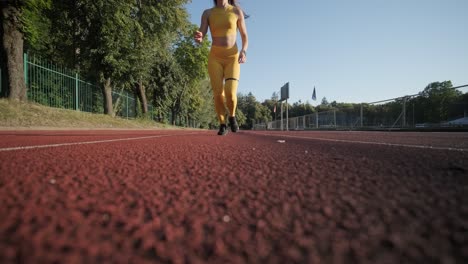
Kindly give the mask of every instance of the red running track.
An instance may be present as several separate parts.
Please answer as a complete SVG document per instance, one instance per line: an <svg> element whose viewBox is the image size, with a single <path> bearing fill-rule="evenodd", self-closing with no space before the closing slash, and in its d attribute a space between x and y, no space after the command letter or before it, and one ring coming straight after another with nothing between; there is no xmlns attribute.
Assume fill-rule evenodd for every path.
<svg viewBox="0 0 468 264"><path fill-rule="evenodd" d="M304 263L468 263L468 133L304 132L242 132L221 137L214 131L116 131L2 131L0 135L0 263Z"/></svg>

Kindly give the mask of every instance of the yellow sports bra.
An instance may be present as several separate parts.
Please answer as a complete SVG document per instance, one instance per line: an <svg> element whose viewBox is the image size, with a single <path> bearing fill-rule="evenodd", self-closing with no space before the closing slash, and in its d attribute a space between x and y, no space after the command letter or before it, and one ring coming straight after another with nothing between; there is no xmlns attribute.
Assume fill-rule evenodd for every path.
<svg viewBox="0 0 468 264"><path fill-rule="evenodd" d="M235 14L233 5L228 5L226 11L224 8L220 8L216 7L212 8L208 19L210 30L212 37L222 37L237 34L237 24L238 16Z"/></svg>

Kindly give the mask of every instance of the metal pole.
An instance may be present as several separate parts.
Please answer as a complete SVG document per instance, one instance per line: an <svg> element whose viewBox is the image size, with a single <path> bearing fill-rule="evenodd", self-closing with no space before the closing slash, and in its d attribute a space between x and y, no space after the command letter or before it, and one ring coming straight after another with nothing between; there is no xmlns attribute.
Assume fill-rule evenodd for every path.
<svg viewBox="0 0 468 264"><path fill-rule="evenodd" d="M281 131L283 131L283 101L281 101L281 122L280 123L281 127Z"/></svg>
<svg viewBox="0 0 468 264"><path fill-rule="evenodd" d="M335 129L337 127L336 116L336 109L333 110L334 114L334 121Z"/></svg>
<svg viewBox="0 0 468 264"><path fill-rule="evenodd" d="M319 127L319 123L318 110L316 113L316 127L318 130Z"/></svg>
<svg viewBox="0 0 468 264"><path fill-rule="evenodd" d="M362 129L363 126L363 105L361 102L360 111L360 125Z"/></svg>
<svg viewBox="0 0 468 264"><path fill-rule="evenodd" d="M402 126L403 128L406 127L406 98L407 100L406 96L404 99L403 97L403 111L402 116L403 114L402 119Z"/></svg>
<svg viewBox="0 0 468 264"><path fill-rule="evenodd" d="M76 73L75 76L75 110L77 111L79 110L78 103L79 105L78 94L78 87L79 83L78 78L78 73Z"/></svg>
<svg viewBox="0 0 468 264"><path fill-rule="evenodd" d="M275 112L275 122L277 119L277 104L275 101L275 108L274 106Z"/></svg>
<svg viewBox="0 0 468 264"><path fill-rule="evenodd" d="M26 88L28 85L28 54L26 53L24 53L24 76Z"/></svg>
<svg viewBox="0 0 468 264"><path fill-rule="evenodd" d="M286 98L286 131L290 130L289 129L289 124L288 109L288 103Z"/></svg>

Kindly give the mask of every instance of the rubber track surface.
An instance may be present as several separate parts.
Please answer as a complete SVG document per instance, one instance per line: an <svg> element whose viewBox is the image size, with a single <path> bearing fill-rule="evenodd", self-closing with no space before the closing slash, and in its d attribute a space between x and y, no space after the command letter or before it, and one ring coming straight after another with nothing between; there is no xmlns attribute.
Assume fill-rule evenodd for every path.
<svg viewBox="0 0 468 264"><path fill-rule="evenodd" d="M13 132L0 132L0 263L296 263L468 263L468 135L464 133L426 133L302 132L241 132L220 137L213 131L54 131ZM39 146L48 144L66 144L60 146L21 149L16 147Z"/></svg>

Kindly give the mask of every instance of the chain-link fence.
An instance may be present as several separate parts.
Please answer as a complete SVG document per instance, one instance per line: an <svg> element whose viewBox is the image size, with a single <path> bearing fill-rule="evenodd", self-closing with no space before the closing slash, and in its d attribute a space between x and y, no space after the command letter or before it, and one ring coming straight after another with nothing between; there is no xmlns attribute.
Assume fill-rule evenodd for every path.
<svg viewBox="0 0 468 264"><path fill-rule="evenodd" d="M25 54L24 60L25 66L25 79L28 90L28 99L33 102L52 107L69 109L86 112L99 113L104 113L103 104L104 100L100 87L80 79L78 74L64 67L58 66L36 56L29 56ZM112 96L114 111L117 116L128 118L136 118L138 115L138 110L139 104L134 95L126 91L117 92L113 91ZM154 113L153 106L148 105L148 114L150 118L154 120Z"/></svg>
<svg viewBox="0 0 468 264"><path fill-rule="evenodd" d="M468 128L468 92L462 93L468 86L464 85L447 89L443 92L433 93L429 95L424 93L375 102L358 104L347 104L343 107L330 107L326 110L318 111L312 114L280 120L265 123L255 124L253 129L260 130L266 129L273 130L296 130L319 129L409 129L413 128L417 129L426 128Z"/></svg>

